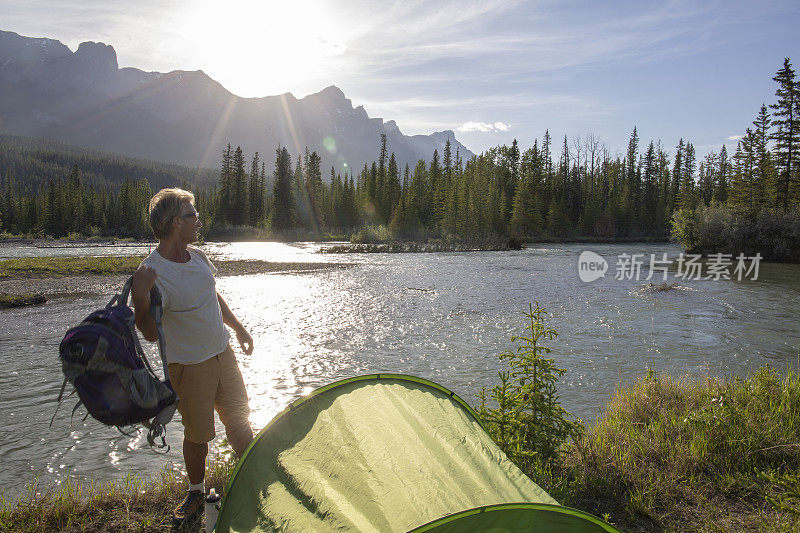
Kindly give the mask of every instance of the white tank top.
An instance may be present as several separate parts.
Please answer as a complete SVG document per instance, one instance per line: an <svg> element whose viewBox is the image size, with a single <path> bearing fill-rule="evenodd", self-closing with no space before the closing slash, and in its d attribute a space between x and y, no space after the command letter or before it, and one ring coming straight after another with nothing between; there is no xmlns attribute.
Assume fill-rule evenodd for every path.
<svg viewBox="0 0 800 533"><path fill-rule="evenodd" d="M165 340L167 361L171 363L192 364L200 363L224 351L229 341L229 334L223 323L221 310L217 297L214 275L217 271L202 251L192 246L187 246L191 260L185 263L178 263L165 259L156 249L142 262L155 270L157 274L156 285L161 293L163 308L162 324Z"/></svg>

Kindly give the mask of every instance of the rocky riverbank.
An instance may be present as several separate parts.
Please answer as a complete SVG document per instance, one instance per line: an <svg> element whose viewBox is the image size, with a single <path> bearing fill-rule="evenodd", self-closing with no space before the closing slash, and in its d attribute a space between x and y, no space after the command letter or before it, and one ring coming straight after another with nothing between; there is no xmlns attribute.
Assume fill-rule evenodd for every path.
<svg viewBox="0 0 800 533"><path fill-rule="evenodd" d="M129 257L101 257L85 258L63 257L48 257L15 259L0 261L0 294L6 295L9 302L14 302L18 305L32 305L44 302L48 298L81 295L93 296L112 293L118 290L135 270L143 258L139 256ZM311 272L346 267L346 263L325 263L275 262L248 260L221 260L213 262L218 270L217 276L225 276Z"/></svg>

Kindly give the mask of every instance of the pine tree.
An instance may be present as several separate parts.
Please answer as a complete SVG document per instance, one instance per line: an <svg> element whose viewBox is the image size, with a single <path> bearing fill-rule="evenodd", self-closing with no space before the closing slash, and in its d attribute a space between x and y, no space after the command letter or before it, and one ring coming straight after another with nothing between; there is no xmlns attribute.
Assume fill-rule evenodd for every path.
<svg viewBox="0 0 800 533"><path fill-rule="evenodd" d="M389 209L388 202L388 196L386 186L386 181L387 177L386 173L388 156L387 145L387 137L384 132L381 136L381 148L374 179L375 183L375 191L373 199L376 211L376 220L380 223L386 222Z"/></svg>
<svg viewBox="0 0 800 533"><path fill-rule="evenodd" d="M251 169L249 177L249 190L248 194L249 200L249 210L247 218L247 223L252 226L257 226L261 221L263 214L263 199L260 182L259 153L255 151L251 164Z"/></svg>
<svg viewBox="0 0 800 533"><path fill-rule="evenodd" d="M406 167L401 196L399 200L392 219L390 223L390 228L393 233L401 238L416 239L420 237L422 233L418 216L415 208L416 200L414 196L415 189L408 182L409 173L408 164Z"/></svg>
<svg viewBox="0 0 800 533"><path fill-rule="evenodd" d="M421 226L426 227L430 217L429 207L426 199L429 186L429 180L427 174L427 166L425 161L420 158L414 168L409 186L411 190L407 202L408 208L415 211L417 220L419 220Z"/></svg>
<svg viewBox="0 0 800 533"><path fill-rule="evenodd" d="M697 201L695 191L695 183L696 161L695 151L692 143L687 142L684 156L683 167L681 174L681 182L679 194L679 204L682 209L694 209Z"/></svg>
<svg viewBox="0 0 800 533"><path fill-rule="evenodd" d="M286 231L292 228L293 216L292 180L291 157L286 147L277 149L274 174L273 197L273 202L271 226L274 231Z"/></svg>
<svg viewBox="0 0 800 533"><path fill-rule="evenodd" d="M305 170L303 166L303 161L300 155L298 156L293 177L291 180L292 212L292 222L293 226L301 227L307 230L311 229L310 214L310 203L306 186ZM307 147L305 155L309 155Z"/></svg>
<svg viewBox="0 0 800 533"><path fill-rule="evenodd" d="M453 178L453 165L451 149L451 144L449 138L446 141L443 153L443 158L442 162L443 166L443 174L446 181L450 183Z"/></svg>
<svg viewBox="0 0 800 533"><path fill-rule="evenodd" d="M369 176L368 183L373 183L373 191L371 196L369 196L368 201L365 205L365 211L368 212L368 219L371 223L375 223L379 224L384 222L380 203L380 199L383 194L383 187L381 182L379 169L377 164L374 160L369 170Z"/></svg>
<svg viewBox="0 0 800 533"><path fill-rule="evenodd" d="M683 139L681 138L676 148L676 152L671 180L670 191L670 195L668 205L668 210L671 212L676 210L680 207L679 202L679 198L680 188L683 181L685 145Z"/></svg>
<svg viewBox="0 0 800 533"><path fill-rule="evenodd" d="M344 223L346 228L355 228L362 216L359 210L356 195L356 189L352 173L350 173L349 184L346 175L345 178L345 182L348 183L344 192L345 198L344 202L346 217Z"/></svg>
<svg viewBox="0 0 800 533"><path fill-rule="evenodd" d="M391 220L401 197L401 188L399 180L399 172L394 152L392 152L389 159L388 167L386 171L386 191L385 195L386 201L386 214L387 220Z"/></svg>
<svg viewBox="0 0 800 533"><path fill-rule="evenodd" d="M729 204L735 207L746 209L752 213L759 207L758 198L760 193L755 190L756 160L754 153L755 136L751 129L747 128L745 134L738 144L734 158L733 172L730 187Z"/></svg>
<svg viewBox="0 0 800 533"><path fill-rule="evenodd" d="M648 146L643 162L642 178L643 184L642 207L646 230L651 232L655 230L657 225L658 205L658 170L655 145L651 140Z"/></svg>
<svg viewBox="0 0 800 533"><path fill-rule="evenodd" d="M637 168L639 139L636 126L634 128L629 139L625 163L626 173L625 187L626 203L626 210L631 218L631 225L635 225L641 211L640 198L641 190L640 175Z"/></svg>
<svg viewBox="0 0 800 533"><path fill-rule="evenodd" d="M562 202L553 197L549 208L547 220L548 229L553 236L560 237L568 237L571 229L569 218L566 213L566 210Z"/></svg>
<svg viewBox="0 0 800 533"><path fill-rule="evenodd" d="M777 161L778 175L776 194L777 205L785 210L789 208L790 200L796 200L800 198L791 198L793 190L796 186L798 168L800 164L800 88L795 78L795 72L791 66L789 58L785 58L783 66L772 79L779 84L776 94L778 101L769 107L775 110L773 124L777 128L771 137L775 142L775 152Z"/></svg>
<svg viewBox="0 0 800 533"><path fill-rule="evenodd" d="M728 198L728 186L730 171L730 164L725 145L723 145L720 152L717 169L713 199L718 202L723 203L727 202Z"/></svg>
<svg viewBox="0 0 800 533"><path fill-rule="evenodd" d="M0 211L0 219L2 219L4 231L13 233L15 229L16 217L15 209L16 205L14 194L13 174L11 173L11 169L7 169L5 175L3 182L3 193L2 208Z"/></svg>
<svg viewBox="0 0 800 533"><path fill-rule="evenodd" d="M522 239L529 239L541 235L543 229L543 221L541 215L541 207L540 202L537 198L533 177L526 177L521 179L516 188L513 204L509 232L513 236Z"/></svg>
<svg viewBox="0 0 800 533"><path fill-rule="evenodd" d="M315 233L320 231L323 226L323 219L322 206L324 202L324 187L321 175L321 158L315 151L310 153L306 148L305 159L305 190L309 208L307 228Z"/></svg>
<svg viewBox="0 0 800 533"><path fill-rule="evenodd" d="M233 225L241 225L246 223L249 210L247 190L247 176L245 170L245 159L241 147L237 146L232 159L232 193L229 204L227 217Z"/></svg>
<svg viewBox="0 0 800 533"><path fill-rule="evenodd" d="M223 223L229 221L230 211L233 199L232 166L233 156L231 144L229 142L227 147L223 152L219 183L220 191L219 190L218 201L219 203L215 211L218 221Z"/></svg>
<svg viewBox="0 0 800 533"><path fill-rule="evenodd" d="M67 179L69 204L68 219L67 223L68 231L72 233L81 233L85 228L86 224L84 198L83 189L81 181L81 172L77 165L75 165Z"/></svg>
<svg viewBox="0 0 800 533"><path fill-rule="evenodd" d="M43 185L40 185L38 193L39 213L39 217L35 224L37 233L48 235L52 235L50 229L52 226L52 208L50 204L49 189ZM98 225L102 228L106 227L105 221L104 221ZM52 188L52 179L49 184Z"/></svg>
<svg viewBox="0 0 800 533"><path fill-rule="evenodd" d="M656 226L654 230L658 235L662 235L670 225L670 221L672 214L668 209L667 205L670 189L671 178L669 166L669 158L667 153L663 148L660 141L657 142L657 154L659 193L657 208Z"/></svg>
<svg viewBox="0 0 800 533"><path fill-rule="evenodd" d="M445 184L443 184L443 180L438 151L435 149L432 157L427 176L429 184L428 189L422 198L426 212L430 214L424 219L426 224L432 229L440 229L443 215L443 210L441 204L437 202L437 199L444 198Z"/></svg>
<svg viewBox="0 0 800 533"><path fill-rule="evenodd" d="M266 177L265 162L262 161L260 170L258 195L259 201L259 224L262 224L266 220L267 214L267 190Z"/></svg>
<svg viewBox="0 0 800 533"><path fill-rule="evenodd" d="M716 175L718 169L717 165L718 161L718 155L714 152L709 152L701 163L699 169L699 179L698 194L701 205L710 205L714 195L715 185L717 180Z"/></svg>
<svg viewBox="0 0 800 533"><path fill-rule="evenodd" d="M497 185L503 198L504 210L509 216L512 210L513 201L519 175L519 169L520 153L517 140L514 139L511 147L505 146L498 147L497 154Z"/></svg>
<svg viewBox="0 0 800 533"><path fill-rule="evenodd" d="M766 105L762 104L759 114L753 123L754 127L753 134L752 145L755 160L754 193L757 195L756 202L759 206L766 206L769 202L769 192L777 190L777 176L775 171L771 153L770 154L768 145L769 139L769 131L771 122ZM774 200L770 203L774 204Z"/></svg>
<svg viewBox="0 0 800 533"><path fill-rule="evenodd" d="M450 142L448 138L445 145L442 158L442 167L441 178L438 182L434 192L434 202L438 220L443 234L452 233L454 223L448 211L449 201L451 197L453 184L452 159Z"/></svg>

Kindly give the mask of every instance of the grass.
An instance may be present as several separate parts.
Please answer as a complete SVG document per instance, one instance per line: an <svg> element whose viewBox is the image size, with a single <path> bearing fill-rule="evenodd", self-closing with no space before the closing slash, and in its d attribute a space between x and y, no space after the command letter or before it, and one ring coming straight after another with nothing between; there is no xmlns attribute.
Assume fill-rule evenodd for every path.
<svg viewBox="0 0 800 533"><path fill-rule="evenodd" d="M2 498L0 512L0 531L33 533L57 531L69 533L76 532L160 532L172 530L171 511L182 500L186 487L177 474L165 469L154 479L144 479L132 473L117 482L80 484L68 480L57 487L41 491L37 481L29 485L27 493L14 505ZM206 476L206 489L215 488L220 495L234 466L232 460L221 459L209 463Z"/></svg>
<svg viewBox="0 0 800 533"><path fill-rule="evenodd" d="M709 379L699 382L649 375L615 394L598 423L567 449L561 462L553 467L534 466L528 473L560 502L610 519L624 529L632 531L800 531L800 377L792 372L783 380L767 366L745 378Z"/></svg>
<svg viewBox="0 0 800 533"><path fill-rule="evenodd" d="M737 377L696 381L649 374L630 386L616 391L598 422L564 450L559 461L549 464L532 463L525 472L559 502L601 516L626 531L732 532L751 531L800 531L800 376L792 372L783 379L767 366L741 380ZM171 510L182 497L183 487L176 474L164 471L159 478L146 481L132 474L119 483L80 485L68 483L41 493L35 483L15 506L3 501L0 513L0 532L81 531L163 531L169 529ZM221 492L234 465L225 459L210 464L207 485Z"/></svg>
<svg viewBox="0 0 800 533"><path fill-rule="evenodd" d="M104 257L36 257L9 259L0 261L0 278L7 277L59 277L71 275L109 275L132 274L143 260L144 256L108 256Z"/></svg>
<svg viewBox="0 0 800 533"><path fill-rule="evenodd" d="M136 270L145 256L134 256L70 257L37 257L0 260L0 278L46 278L79 275L130 275ZM219 270L218 275L239 275L269 272L315 270L340 266L332 263L284 263L255 260L215 260L214 264Z"/></svg>
<svg viewBox="0 0 800 533"><path fill-rule="evenodd" d="M45 303L47 299L44 295L28 293L24 294L14 294L2 292L0 295L0 309L33 305Z"/></svg>

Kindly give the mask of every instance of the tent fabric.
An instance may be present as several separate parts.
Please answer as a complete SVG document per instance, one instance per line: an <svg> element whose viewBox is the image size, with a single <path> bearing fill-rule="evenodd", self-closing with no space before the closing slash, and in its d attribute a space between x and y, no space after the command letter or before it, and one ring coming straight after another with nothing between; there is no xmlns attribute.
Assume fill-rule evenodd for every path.
<svg viewBox="0 0 800 533"><path fill-rule="evenodd" d="M414 529L409 533L459 533L468 532L515 533L521 531L528 533L559 533L614 532L619 531L600 519L582 511L556 505L523 503L503 504L472 509L451 515Z"/></svg>
<svg viewBox="0 0 800 533"><path fill-rule="evenodd" d="M273 531L299 532L316 531L429 531L510 531L519 529L502 529L519 520L532 524L566 524L570 531L617 531L598 519L561 506L514 465L490 438L475 412L459 397L440 385L412 376L383 374L355 377L328 385L292 403L262 430L244 453L228 483L217 522L216 532ZM535 508L501 505L521 502L540 505Z"/></svg>

